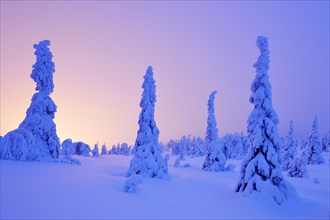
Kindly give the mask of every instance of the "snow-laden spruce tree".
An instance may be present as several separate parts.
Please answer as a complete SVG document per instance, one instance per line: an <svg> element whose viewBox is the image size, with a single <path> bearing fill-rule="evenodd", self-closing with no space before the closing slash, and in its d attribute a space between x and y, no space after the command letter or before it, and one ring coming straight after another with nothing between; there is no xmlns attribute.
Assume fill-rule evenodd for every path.
<svg viewBox="0 0 330 220"><path fill-rule="evenodd" d="M53 78L53 74L55 71L55 66L52 60L52 54L49 48L50 42L49 40L45 40L34 45L36 58L36 62L33 66L31 77L36 83L36 88L37 92L33 95L31 104L26 113L26 117L16 130L9 132L4 138L3 149L0 158L14 160L41 160L50 161L59 158L60 143L56 131L56 126L53 120L55 116L56 106L50 96L54 89Z"/></svg>
<svg viewBox="0 0 330 220"><path fill-rule="evenodd" d="M217 91L213 91L210 95L209 97L208 104L208 110L207 129L205 138L205 142L207 149L207 155L202 168L207 171L214 171L216 171L214 172L226 170L225 169L226 158L223 152L223 143L219 140L217 124L214 112L214 102Z"/></svg>
<svg viewBox="0 0 330 220"><path fill-rule="evenodd" d="M319 132L318 129L318 119L316 115L314 118L312 129L312 131L309 137L308 138L306 148L304 152L304 153L307 158L307 164L320 164L324 163L324 159L322 155L322 149Z"/></svg>
<svg viewBox="0 0 330 220"><path fill-rule="evenodd" d="M294 160L297 155L297 140L294 134L294 126L292 121L290 121L289 130L289 132L286 140L286 144L283 145L282 162L282 169L285 171L287 171L291 166Z"/></svg>
<svg viewBox="0 0 330 220"><path fill-rule="evenodd" d="M100 156L99 155L99 150L98 143L94 145L94 149L92 151L92 155L96 157Z"/></svg>
<svg viewBox="0 0 330 220"><path fill-rule="evenodd" d="M107 155L108 153L105 143L102 145L101 151L101 155Z"/></svg>
<svg viewBox="0 0 330 220"><path fill-rule="evenodd" d="M247 130L251 144L246 155L242 161L240 178L236 188L236 192L242 192L247 195L255 191L269 194L278 204L282 204L286 199L295 194L295 190L283 177L281 167L279 162L280 142L277 125L279 121L278 117L272 105L272 93L268 75L269 65L269 55L268 42L267 37L259 36L256 43L261 53L257 62L253 65L256 70L256 76L251 86L252 94L249 101L255 106L248 119L247 124L248 122Z"/></svg>
<svg viewBox="0 0 330 220"><path fill-rule="evenodd" d="M217 140L219 139L218 132L217 124L215 116L214 106L215 96L217 92L218 91L213 91L210 95L208 101L208 113L207 124L207 128L204 142L207 147L212 141Z"/></svg>
<svg viewBox="0 0 330 220"><path fill-rule="evenodd" d="M135 143L135 151L133 159L131 160L129 169L127 173L127 176L138 174L142 176L147 177L167 178L168 174L167 169L167 163L161 154L160 146L158 141L159 133L154 117L154 112L156 100L156 88L155 81L153 77L153 68L149 66L144 77L144 81L142 86L143 90L142 97L140 102L141 112L139 116L139 129L137 133L137 137Z"/></svg>

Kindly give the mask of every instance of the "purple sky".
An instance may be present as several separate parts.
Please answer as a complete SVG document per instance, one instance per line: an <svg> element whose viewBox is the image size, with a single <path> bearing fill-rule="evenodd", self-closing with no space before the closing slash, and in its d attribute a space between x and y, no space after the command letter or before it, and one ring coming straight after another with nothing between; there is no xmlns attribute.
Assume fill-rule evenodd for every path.
<svg viewBox="0 0 330 220"><path fill-rule="evenodd" d="M329 1L315 1L229 2L225 1L213 2L137 2L37 1L1 1L1 136L16 128L24 118L35 88L33 80L29 78L35 60L33 44L45 39L51 40L51 49L53 53L56 71L54 75L55 88L52 97L59 108L55 120L59 137L62 141L67 138L84 141L90 144L106 142L108 146L119 141L133 144L136 136L143 77L148 66L152 64L157 87L156 120L160 133L160 139L165 141L188 134L204 136L207 116L207 99L211 91L218 90L215 102L215 110L221 137L227 133L246 131L246 120L253 106L248 102L251 93L250 86L256 72L252 66L259 56L255 42L258 35L268 36L270 47L270 80L273 90L273 105L280 118L279 130L282 136L287 135L289 122L292 118L295 124L297 136L309 135L314 115L318 115L321 136L329 132Z"/></svg>

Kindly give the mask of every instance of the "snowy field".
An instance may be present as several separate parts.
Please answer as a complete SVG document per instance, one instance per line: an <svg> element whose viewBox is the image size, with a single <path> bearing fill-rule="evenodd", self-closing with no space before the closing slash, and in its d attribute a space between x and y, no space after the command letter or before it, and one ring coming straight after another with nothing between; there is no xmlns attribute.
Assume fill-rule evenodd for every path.
<svg viewBox="0 0 330 220"><path fill-rule="evenodd" d="M143 183L139 185L137 193L125 193L121 191L126 180L124 176L128 169L132 156L109 155L97 157L74 156L81 161L82 166L63 164L8 161L1 160L1 189L0 214L1 219L291 219L329 219L329 201L330 197L329 184L329 153L323 153L326 163L321 165L308 165L309 178L302 179L298 178L286 177L288 181L294 185L300 197L299 201L287 201L280 206L275 203L273 199L255 192L247 197L243 197L241 193L235 193L234 189L239 177L240 160L228 160L227 164L231 163L236 166L234 172L208 172L202 171L201 166L206 157L192 158L187 157L181 164L189 163L191 167L173 167L176 156L171 156L169 163L170 180L150 179L143 179Z"/></svg>

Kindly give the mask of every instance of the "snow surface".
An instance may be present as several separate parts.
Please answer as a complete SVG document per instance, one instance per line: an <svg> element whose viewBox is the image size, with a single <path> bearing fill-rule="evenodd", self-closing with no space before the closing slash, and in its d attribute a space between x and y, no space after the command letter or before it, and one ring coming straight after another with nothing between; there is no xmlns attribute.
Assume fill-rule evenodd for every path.
<svg viewBox="0 0 330 220"><path fill-rule="evenodd" d="M239 178L240 160L228 160L227 162L236 166L233 172L204 172L201 167L206 157L186 157L186 161L191 167L172 167L178 156L171 156L168 165L170 179L144 178L142 183L137 185L136 193L126 193L122 191L127 180L125 176L132 156L116 155L103 155L95 157L72 156L81 161L81 166L57 163L43 163L0 160L0 219L7 219L160 219L258 219L329 219L329 152L322 152L326 164L314 165L307 165L310 178L302 178L286 177L287 181L293 185L300 197L298 201L286 201L279 206L271 197L266 197L262 194L255 192L245 197L234 190Z"/></svg>

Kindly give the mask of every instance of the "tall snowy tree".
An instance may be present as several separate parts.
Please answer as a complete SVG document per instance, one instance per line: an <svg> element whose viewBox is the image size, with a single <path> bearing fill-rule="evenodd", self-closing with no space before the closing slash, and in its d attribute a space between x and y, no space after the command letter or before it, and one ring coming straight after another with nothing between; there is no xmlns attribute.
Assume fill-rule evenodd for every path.
<svg viewBox="0 0 330 220"><path fill-rule="evenodd" d="M279 121L278 117L272 105L272 93L268 75L269 65L269 55L268 42L267 37L259 36L256 43L261 53L257 62L253 65L256 70L256 77L251 86L252 96L251 94L250 101L254 106L254 107L247 121L248 124L247 129L251 144L246 155L242 161L240 178L236 188L236 192L243 192L246 196L254 191L268 193L278 204L282 204L283 201L295 193L295 191L291 185L283 178L279 161L280 141L277 125Z"/></svg>
<svg viewBox="0 0 330 220"><path fill-rule="evenodd" d="M45 40L34 45L36 58L36 62L33 66L33 70L30 76L36 83L36 88L37 92L33 95L31 104L26 113L26 117L16 130L9 132L4 138L3 152L0 158L18 160L47 160L45 161L56 159L59 157L60 144L59 139L56 133L56 126L53 120L55 116L56 106L50 96L54 89L53 78L53 74L55 71L55 66L52 60L52 54L49 48L50 42L49 40Z"/></svg>
<svg viewBox="0 0 330 220"><path fill-rule="evenodd" d="M101 155L107 155L108 153L105 143L102 145L101 151Z"/></svg>
<svg viewBox="0 0 330 220"><path fill-rule="evenodd" d="M214 102L217 91L213 91L210 95L209 97L208 104L208 110L207 129L205 139L205 143L207 147L207 155L202 168L207 171L222 171L226 168L225 167L226 158L223 152L223 146L222 142L220 142L218 134L218 131L216 119L214 113Z"/></svg>
<svg viewBox="0 0 330 220"><path fill-rule="evenodd" d="M217 124L215 116L214 106L215 96L217 92L218 91L214 91L210 94L208 102L208 110L207 127L205 139L205 145L208 146L212 141L217 140L219 139L218 132Z"/></svg>
<svg viewBox="0 0 330 220"><path fill-rule="evenodd" d="M92 151L92 155L96 157L100 156L99 155L99 150L98 143L94 145L94 149Z"/></svg>
<svg viewBox="0 0 330 220"><path fill-rule="evenodd" d="M137 137L135 143L135 151L133 159L131 160L129 169L127 173L127 176L138 174L146 177L150 177L165 178L168 176L166 159L165 161L163 157L162 158L160 146L158 141L159 133L154 117L154 112L156 100L156 88L155 81L153 77L153 68L149 66L144 77L144 81L142 86L143 90L142 97L140 102L141 112L139 116L139 129L137 133Z"/></svg>
<svg viewBox="0 0 330 220"><path fill-rule="evenodd" d="M297 155L297 139L295 138L294 131L294 126L292 121L290 121L289 129L289 133L286 140L286 144L282 145L284 146L283 148L282 165L282 169L285 171L287 171L291 166L294 160Z"/></svg>
<svg viewBox="0 0 330 220"><path fill-rule="evenodd" d="M309 137L308 138L306 148L304 152L304 153L307 158L307 164L320 164L324 163L324 159L322 155L322 149L319 132L318 129L318 119L316 115L314 118L312 129L312 131Z"/></svg>

